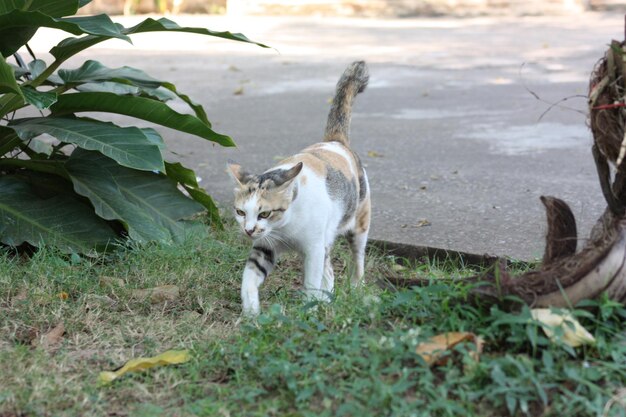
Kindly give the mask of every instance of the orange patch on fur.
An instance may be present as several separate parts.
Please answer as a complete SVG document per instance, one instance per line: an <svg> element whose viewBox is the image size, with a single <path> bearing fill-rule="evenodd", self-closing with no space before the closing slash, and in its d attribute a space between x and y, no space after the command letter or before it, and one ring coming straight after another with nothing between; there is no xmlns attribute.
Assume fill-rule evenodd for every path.
<svg viewBox="0 0 626 417"><path fill-rule="evenodd" d="M359 208L357 213L356 220L356 233L362 233L368 230L369 228L371 212L371 202L368 197Z"/></svg>
<svg viewBox="0 0 626 417"><path fill-rule="evenodd" d="M341 154L325 149L322 147L310 147L302 151L308 153L326 165L328 165L336 170L340 171L346 178L350 180L354 178L357 171L356 161L353 157L347 160ZM348 150L347 154L352 155L352 153Z"/></svg>

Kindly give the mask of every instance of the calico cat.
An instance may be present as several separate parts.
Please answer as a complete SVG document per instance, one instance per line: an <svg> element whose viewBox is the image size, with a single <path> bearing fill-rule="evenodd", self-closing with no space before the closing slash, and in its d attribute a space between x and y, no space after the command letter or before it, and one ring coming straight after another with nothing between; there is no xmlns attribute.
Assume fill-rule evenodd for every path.
<svg viewBox="0 0 626 417"><path fill-rule="evenodd" d="M228 171L235 183L234 214L244 233L252 239L253 247L244 269L241 292L244 315L253 316L260 313L258 289L273 269L280 253L294 250L304 256L304 293L309 299L327 300L334 287L334 274L329 254L337 235L346 235L350 245L355 266L351 280L353 287L361 282L364 272L364 257L370 222L371 205L368 180L360 159L349 147L349 133L352 104L356 95L364 90L369 80L368 70L364 61L358 61L349 65L339 80L328 119L323 142L317 143L282 161L276 166L259 175L246 173L238 164L228 163Z"/></svg>

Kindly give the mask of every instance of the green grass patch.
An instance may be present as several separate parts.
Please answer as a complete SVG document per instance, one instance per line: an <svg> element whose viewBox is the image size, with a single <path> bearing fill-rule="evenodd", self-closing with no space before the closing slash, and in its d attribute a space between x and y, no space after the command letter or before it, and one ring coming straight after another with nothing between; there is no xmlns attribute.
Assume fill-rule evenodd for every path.
<svg viewBox="0 0 626 417"><path fill-rule="evenodd" d="M0 416L483 416L626 416L626 357L625 308L606 300L587 302L573 313L597 340L596 345L573 349L563 344L549 342L526 309L511 314L493 306L474 307L466 300L468 289L461 278L476 272L447 263L404 264L403 274L432 277L430 286L394 291L376 284L397 260L372 252L367 260L366 285L355 290L349 287L349 254L342 241L335 252L336 292L332 304L307 303L299 296L303 269L295 256L285 257L261 290L263 314L255 321L240 319L239 283L249 246L229 224L226 232L199 232L176 246L156 245L125 249L99 259L63 255L44 248L28 259L5 253L0 256ZM486 339L485 349L478 362L473 361L469 347L456 347L455 359L440 367L429 367L414 353L417 344L445 331L470 331ZM98 372L115 369L134 357L155 355L169 349L190 349L193 359L189 362L126 375L107 386L98 385ZM156 303L137 297L133 290L175 284L180 291L176 299ZM62 339L52 346L39 344L40 337L62 322L66 328ZM452 276L460 278L448 284L439 280Z"/></svg>

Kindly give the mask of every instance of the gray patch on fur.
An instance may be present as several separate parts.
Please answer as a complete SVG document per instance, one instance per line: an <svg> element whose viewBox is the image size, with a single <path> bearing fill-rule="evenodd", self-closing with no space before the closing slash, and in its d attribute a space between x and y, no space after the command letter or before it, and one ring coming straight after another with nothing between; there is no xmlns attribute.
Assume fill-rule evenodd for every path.
<svg viewBox="0 0 626 417"><path fill-rule="evenodd" d="M284 181L285 176L288 170L284 169L277 169L270 171L257 176L256 179L260 186L266 185L269 186L280 184Z"/></svg>
<svg viewBox="0 0 626 417"><path fill-rule="evenodd" d="M359 187L359 202L361 202L366 198L368 185L365 178L365 172L360 159L358 155L354 152L351 152L357 164L358 175Z"/></svg>
<svg viewBox="0 0 626 417"><path fill-rule="evenodd" d="M344 207L344 214L341 220L340 225L346 224L354 214L357 204L357 198L356 182L348 180L342 172L329 166L327 168L326 185L331 199L342 202Z"/></svg>
<svg viewBox="0 0 626 417"><path fill-rule="evenodd" d="M292 196L292 202L297 198L299 189L298 185L297 184L293 187Z"/></svg>

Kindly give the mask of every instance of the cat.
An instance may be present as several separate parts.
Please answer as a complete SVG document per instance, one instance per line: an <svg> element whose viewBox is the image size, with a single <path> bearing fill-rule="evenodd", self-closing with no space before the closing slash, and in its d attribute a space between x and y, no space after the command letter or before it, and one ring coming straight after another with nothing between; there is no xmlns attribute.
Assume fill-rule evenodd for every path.
<svg viewBox="0 0 626 417"><path fill-rule="evenodd" d="M251 175L239 165L229 161L227 171L237 185L234 191L234 215L242 230L254 243L244 269L241 290L243 313L246 317L260 314L259 287L275 267L279 255L286 251L296 251L304 257L304 292L308 299L329 301L334 288L334 274L330 257L332 247L337 236L345 235L350 245L354 264L351 284L356 287L363 280L365 251L369 229L371 213L370 190L367 176L359 157L350 149L349 138L352 104L355 96L366 88L369 80L368 68L364 61L357 61L348 66L337 83L335 96L329 113L323 142L317 143L286 159L259 175Z"/></svg>

